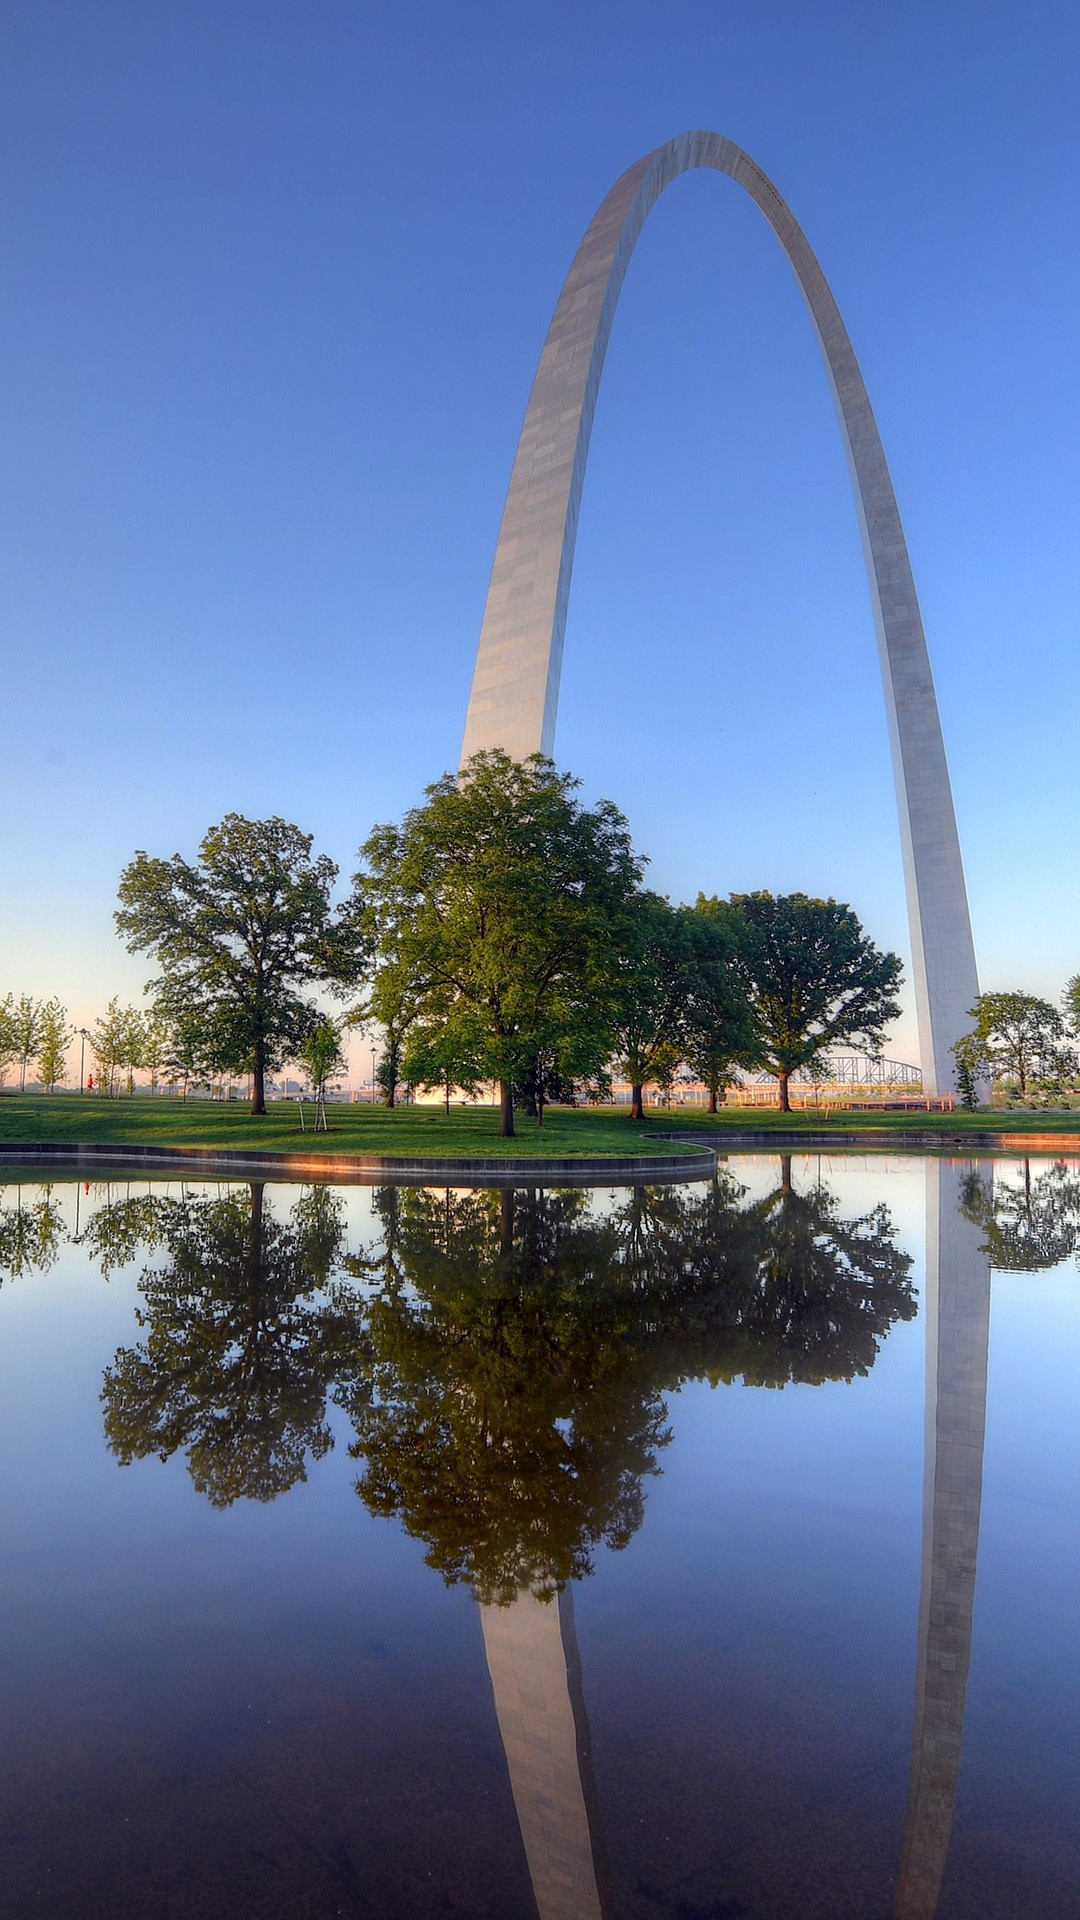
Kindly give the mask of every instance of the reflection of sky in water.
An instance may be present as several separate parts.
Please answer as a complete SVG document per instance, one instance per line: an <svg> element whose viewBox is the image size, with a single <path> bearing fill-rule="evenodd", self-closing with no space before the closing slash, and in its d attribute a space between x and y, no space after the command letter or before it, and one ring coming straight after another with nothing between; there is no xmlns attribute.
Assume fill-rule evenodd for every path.
<svg viewBox="0 0 1080 1920"><path fill-rule="evenodd" d="M424 1542L371 1515L356 1496L352 1422L331 1406L335 1448L280 1500L215 1509L194 1490L182 1453L121 1468L103 1445L101 1384L118 1348L137 1345L140 1260L101 1280L79 1247L63 1246L53 1267L0 1286L1 1593L7 1653L0 1689L6 1859L0 1913L289 1915L463 1913L508 1920L535 1911L473 1599L424 1566ZM645 1520L621 1553L602 1549L573 1594L599 1823L619 1917L891 1913L908 1799L923 1522L924 1329L922 1319L894 1323L868 1377L777 1391L693 1382L664 1395L673 1438L644 1484ZM941 1920L1074 1914L1080 1906L1075 1804L1080 1775L1080 1443L1074 1406L1080 1347L1080 1276L1073 1258L1045 1274L995 1274L974 1637ZM923 1286L926 1171L916 1159L794 1158L796 1191L823 1179L852 1217L884 1201ZM351 1251L375 1232L370 1190L341 1190ZM775 1156L730 1163L753 1203L776 1188ZM272 1214L284 1219L301 1190L273 1189ZM80 1225L105 1195L79 1194ZM74 1190L52 1189L73 1226Z"/></svg>

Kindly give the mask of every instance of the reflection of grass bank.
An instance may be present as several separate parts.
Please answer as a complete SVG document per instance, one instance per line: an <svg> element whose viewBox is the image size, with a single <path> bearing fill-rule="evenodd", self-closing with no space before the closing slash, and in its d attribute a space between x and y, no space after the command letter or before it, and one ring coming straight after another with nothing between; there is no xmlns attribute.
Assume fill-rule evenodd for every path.
<svg viewBox="0 0 1080 1920"><path fill-rule="evenodd" d="M535 1158L641 1154L655 1137L685 1131L716 1136L718 1145L740 1134L874 1134L886 1139L970 1136L973 1141L998 1134L1075 1135L1080 1148L1080 1113L1003 1110L952 1113L843 1111L820 1115L809 1109L786 1115L775 1109L726 1109L712 1120L694 1108L650 1109L643 1123L631 1123L627 1109L547 1109L542 1130L522 1116L515 1140L498 1139L498 1110L493 1107L454 1107L448 1118L440 1107L330 1106L328 1134L301 1133L296 1103L272 1104L266 1118L254 1119L243 1104L161 1098L108 1099L76 1095L0 1097L0 1144L181 1145L241 1149L254 1145L273 1151L330 1151L377 1155ZM680 1151L671 1141L665 1150Z"/></svg>
<svg viewBox="0 0 1080 1920"><path fill-rule="evenodd" d="M970 1112L959 1108L951 1112L891 1111L870 1108L836 1109L820 1112L808 1107L784 1114L777 1108L728 1108L713 1117L686 1107L648 1114L648 1125L653 1128L725 1134L758 1132L786 1134L872 1132L886 1135L940 1135L950 1139L961 1133L970 1136L1028 1133L1032 1135L1075 1135L1080 1146L1080 1110L1056 1110L997 1107Z"/></svg>

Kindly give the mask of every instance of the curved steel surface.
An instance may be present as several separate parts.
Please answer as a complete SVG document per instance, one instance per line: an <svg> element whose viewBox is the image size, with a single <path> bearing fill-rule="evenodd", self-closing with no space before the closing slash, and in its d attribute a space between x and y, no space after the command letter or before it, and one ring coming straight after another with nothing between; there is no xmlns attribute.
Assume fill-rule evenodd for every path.
<svg viewBox="0 0 1080 1920"><path fill-rule="evenodd" d="M761 209L782 244L810 310L833 388L855 492L878 634L900 820L924 1083L930 1093L953 1087L952 1043L966 1028L978 985L963 870L937 704L907 548L881 441L854 352L827 282L803 232L774 186L744 150L713 132L683 133L634 164L615 184L590 224L569 272L544 346L519 441L494 560L469 705L462 756L499 746L518 759L553 748L564 632L582 486L598 387L618 294L640 229L663 189L689 168L710 167L738 182Z"/></svg>

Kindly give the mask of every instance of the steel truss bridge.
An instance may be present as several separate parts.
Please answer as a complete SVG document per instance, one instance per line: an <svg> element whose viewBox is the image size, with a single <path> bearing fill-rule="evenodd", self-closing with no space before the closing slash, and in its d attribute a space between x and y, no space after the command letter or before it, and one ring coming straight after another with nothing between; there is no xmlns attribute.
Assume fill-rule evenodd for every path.
<svg viewBox="0 0 1080 1920"><path fill-rule="evenodd" d="M791 1075L791 1085L821 1087L846 1087L863 1086L903 1088L918 1092L922 1087L922 1071L914 1065L874 1055L853 1053L849 1054L828 1054L823 1056L821 1070L816 1076L802 1068ZM739 1075L739 1084L750 1086L775 1085L775 1076L766 1073L746 1074Z"/></svg>

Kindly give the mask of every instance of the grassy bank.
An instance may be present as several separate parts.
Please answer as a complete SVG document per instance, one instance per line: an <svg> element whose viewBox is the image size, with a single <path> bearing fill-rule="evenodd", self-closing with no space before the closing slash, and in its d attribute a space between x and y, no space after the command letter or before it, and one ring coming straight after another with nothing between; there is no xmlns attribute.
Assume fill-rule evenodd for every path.
<svg viewBox="0 0 1080 1920"><path fill-rule="evenodd" d="M296 1102L272 1103L266 1117L254 1118L244 1104L143 1097L112 1099L74 1095L0 1097L0 1144L71 1144L191 1146L243 1149L254 1146L280 1152L331 1150L373 1155L534 1158L635 1155L653 1149L652 1129L630 1121L627 1111L550 1109L542 1127L520 1118L518 1136L505 1142L498 1137L499 1115L493 1107L453 1107L448 1117L441 1107L401 1107L390 1111L381 1107L329 1105L327 1133L310 1131L313 1109L306 1107L308 1131L302 1133ZM669 1142L664 1150L676 1154L683 1150Z"/></svg>
<svg viewBox="0 0 1080 1920"><path fill-rule="evenodd" d="M67 1094L51 1096L0 1096L0 1144L190 1145L241 1149L255 1145L274 1151L320 1150L378 1155L534 1158L640 1154L670 1132L692 1131L722 1140L748 1131L756 1135L870 1132L900 1142L907 1136L971 1137L974 1146L981 1135L1074 1135L1080 1148L1080 1114L993 1110L949 1113L859 1111L781 1114L778 1110L728 1108L713 1118L690 1108L650 1111L642 1124L632 1122L626 1109L548 1110L543 1128L521 1117L515 1140L499 1140L497 1111L490 1107L453 1107L448 1117L440 1107L411 1107L330 1106L328 1134L301 1131L296 1102L272 1104L266 1117L254 1119L243 1104L147 1097L111 1099Z"/></svg>

